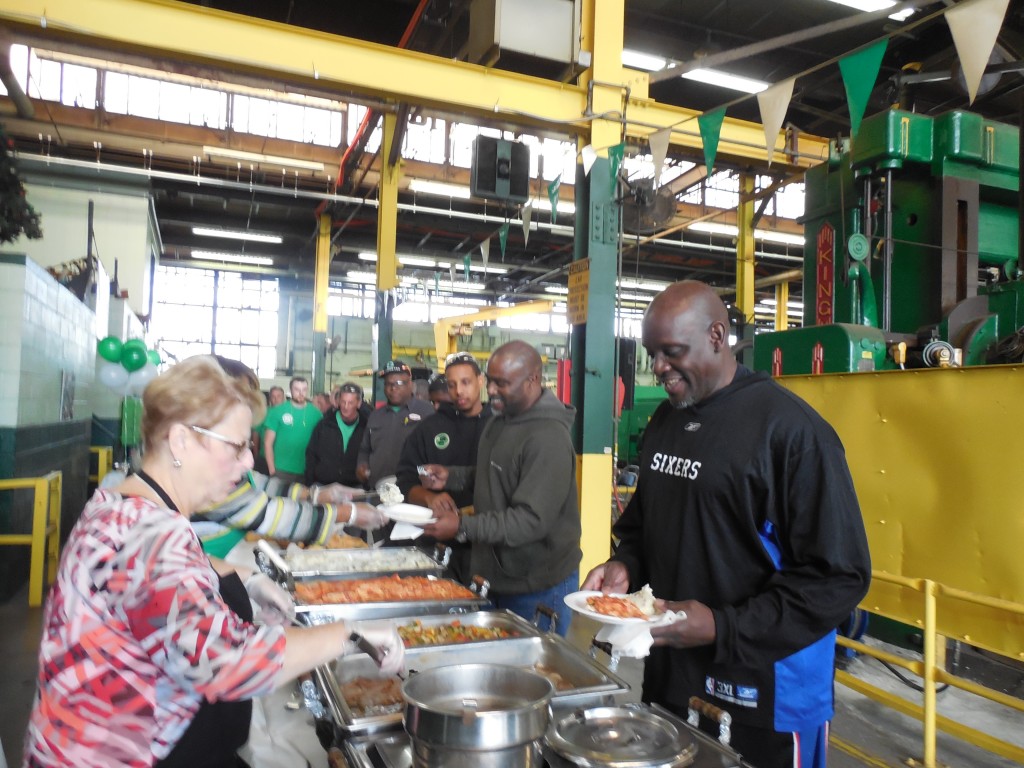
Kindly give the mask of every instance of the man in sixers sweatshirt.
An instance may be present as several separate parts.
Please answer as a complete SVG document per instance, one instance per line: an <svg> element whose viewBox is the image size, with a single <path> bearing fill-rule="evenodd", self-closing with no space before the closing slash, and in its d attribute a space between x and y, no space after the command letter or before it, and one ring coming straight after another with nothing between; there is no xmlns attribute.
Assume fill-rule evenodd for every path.
<svg viewBox="0 0 1024 768"><path fill-rule="evenodd" d="M662 609L686 612L686 619L652 629L655 646L645 665L643 698L684 714L693 694L733 715L732 746L757 768L825 768L829 722L833 713L834 631L868 591L870 559L862 518L842 445L834 430L806 403L771 380L738 364L730 349L728 313L720 298L703 282L685 281L671 285L652 300L643 320L642 343L669 398L655 411L645 432L636 494L612 531L621 542L611 559L589 573L582 588L622 594L649 583Z"/></svg>

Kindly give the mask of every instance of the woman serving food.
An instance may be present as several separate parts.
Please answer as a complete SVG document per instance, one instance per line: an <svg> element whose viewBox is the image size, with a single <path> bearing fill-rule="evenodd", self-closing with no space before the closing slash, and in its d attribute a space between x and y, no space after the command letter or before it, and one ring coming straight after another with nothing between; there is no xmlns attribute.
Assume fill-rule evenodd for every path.
<svg viewBox="0 0 1024 768"><path fill-rule="evenodd" d="M193 513L221 501L253 465L248 438L253 420L263 417L264 401L250 387L229 376L211 356L188 358L153 381L144 392L142 428L145 452L141 470L113 489L99 489L86 506L65 547L58 574L45 609L37 694L26 739L25 766L235 766L235 750L247 739L249 713L218 704L245 702L355 648L350 640L354 628L382 652L384 672L395 672L402 666L403 645L393 625L337 623L310 628L251 624L247 598L286 614L292 609L289 597L272 582L242 569L215 571L188 522Z"/></svg>

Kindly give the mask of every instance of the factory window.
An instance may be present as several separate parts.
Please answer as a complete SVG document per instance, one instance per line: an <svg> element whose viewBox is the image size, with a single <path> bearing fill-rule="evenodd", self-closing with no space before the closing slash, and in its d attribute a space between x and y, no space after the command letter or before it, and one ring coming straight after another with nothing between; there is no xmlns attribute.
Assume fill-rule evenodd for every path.
<svg viewBox="0 0 1024 768"><path fill-rule="evenodd" d="M192 355L214 353L239 360L248 365L262 378L275 375L277 356L279 292L277 280L221 271L160 266L158 270L157 283L160 288L153 314L150 333L167 356L179 360Z"/></svg>

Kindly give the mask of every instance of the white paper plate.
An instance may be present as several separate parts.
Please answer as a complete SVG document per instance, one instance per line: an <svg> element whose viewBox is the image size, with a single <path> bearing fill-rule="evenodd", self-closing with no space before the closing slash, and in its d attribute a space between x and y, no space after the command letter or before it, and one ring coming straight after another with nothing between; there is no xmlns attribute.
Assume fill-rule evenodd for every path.
<svg viewBox="0 0 1024 768"><path fill-rule="evenodd" d="M602 595L601 591L587 590L569 594L564 597L565 604L573 610L602 623L621 625L633 625L642 624L657 625L665 619L666 613L655 614L647 618L614 617L593 610L587 603L588 598ZM607 596L625 598L623 594L610 594Z"/></svg>
<svg viewBox="0 0 1024 768"><path fill-rule="evenodd" d="M417 525L426 525L437 521L432 512L429 508L417 505L406 503L397 504L378 507L392 520Z"/></svg>

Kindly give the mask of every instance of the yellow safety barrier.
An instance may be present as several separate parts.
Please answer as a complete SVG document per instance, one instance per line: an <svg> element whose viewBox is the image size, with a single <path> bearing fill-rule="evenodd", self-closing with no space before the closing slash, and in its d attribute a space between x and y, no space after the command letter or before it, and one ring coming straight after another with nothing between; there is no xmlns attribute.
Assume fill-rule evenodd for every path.
<svg viewBox="0 0 1024 768"><path fill-rule="evenodd" d="M837 638L839 645L905 669L922 678L923 705L912 702L863 681L841 670L836 673L837 681L856 691L898 711L923 722L923 767L936 768L936 733L938 729L1003 757L1024 763L1024 749L983 732L937 714L936 684L947 684L1024 713L1024 701L969 681L944 671L941 661L944 649L940 644L944 639L937 631L937 598L941 595L1024 617L1024 605L947 587L928 579L913 579L875 571L872 578L923 594L923 618L917 622L923 631L923 652L921 661L911 660L844 637Z"/></svg>
<svg viewBox="0 0 1024 768"><path fill-rule="evenodd" d="M41 606L43 599L44 569L49 555L48 581L52 584L56 577L59 555L62 488L62 471L53 471L42 477L5 479L0 481L0 491L6 490L29 489L33 490L33 513L31 534L0 534L0 545L29 545L31 549L29 589L29 605L35 607Z"/></svg>
<svg viewBox="0 0 1024 768"><path fill-rule="evenodd" d="M93 484L98 485L100 480L109 472L113 464L113 448L110 446L90 446L90 454L96 455L96 474L90 474L87 479Z"/></svg>

